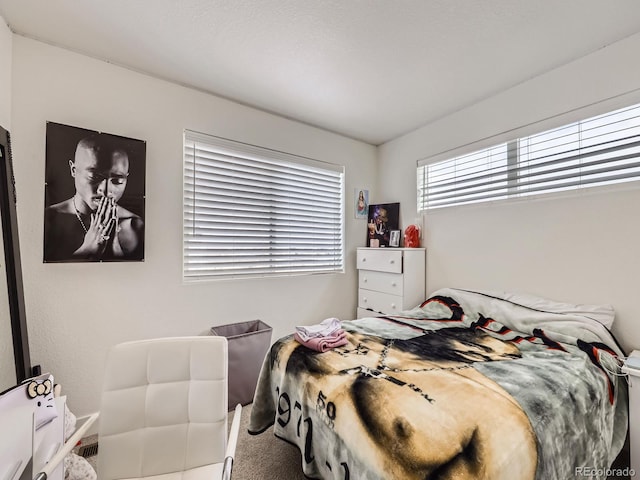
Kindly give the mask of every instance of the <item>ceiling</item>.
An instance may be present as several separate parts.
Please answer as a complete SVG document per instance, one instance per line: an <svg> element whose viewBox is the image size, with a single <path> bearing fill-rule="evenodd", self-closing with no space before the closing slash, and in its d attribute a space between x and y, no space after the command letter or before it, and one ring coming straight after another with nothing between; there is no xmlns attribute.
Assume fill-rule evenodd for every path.
<svg viewBox="0 0 640 480"><path fill-rule="evenodd" d="M0 0L0 13L13 32L207 92L376 145L381 144L428 123L640 31L640 2L636 0L481 0L82 0Z"/></svg>

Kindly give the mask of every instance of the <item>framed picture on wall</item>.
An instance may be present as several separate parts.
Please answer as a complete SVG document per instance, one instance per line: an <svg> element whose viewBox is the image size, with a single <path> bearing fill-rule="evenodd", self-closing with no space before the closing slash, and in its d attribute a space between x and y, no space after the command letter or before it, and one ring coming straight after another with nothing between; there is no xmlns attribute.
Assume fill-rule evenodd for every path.
<svg viewBox="0 0 640 480"><path fill-rule="evenodd" d="M357 219L366 219L368 215L369 197L369 191L365 189L357 188L354 191L354 197L355 201L354 205L355 217Z"/></svg>
<svg viewBox="0 0 640 480"><path fill-rule="evenodd" d="M368 212L367 235L367 247L386 247L390 245L391 230L399 230L399 203L389 203L387 204L378 204L370 205Z"/></svg>
<svg viewBox="0 0 640 480"><path fill-rule="evenodd" d="M71 262L104 261L115 262L144 260L145 177L146 141L51 122L47 122L46 139L44 233L44 262Z"/></svg>

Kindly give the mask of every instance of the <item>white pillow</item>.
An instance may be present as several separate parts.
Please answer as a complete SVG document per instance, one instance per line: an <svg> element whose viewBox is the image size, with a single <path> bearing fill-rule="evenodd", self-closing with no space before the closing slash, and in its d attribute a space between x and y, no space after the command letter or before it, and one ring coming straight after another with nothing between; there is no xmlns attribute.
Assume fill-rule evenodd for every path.
<svg viewBox="0 0 640 480"><path fill-rule="evenodd" d="M573 304L558 302L529 294L521 293L499 292L485 292L486 294L509 301L510 302L536 310L553 313L561 313L578 315L590 318L597 321L610 329L614 321L615 315L615 311L612 305L606 304L599 305L591 304Z"/></svg>

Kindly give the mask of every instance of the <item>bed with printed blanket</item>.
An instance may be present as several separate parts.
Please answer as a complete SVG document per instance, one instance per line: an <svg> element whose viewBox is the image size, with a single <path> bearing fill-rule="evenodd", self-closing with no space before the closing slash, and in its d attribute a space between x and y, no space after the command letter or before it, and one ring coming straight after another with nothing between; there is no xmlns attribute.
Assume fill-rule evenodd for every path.
<svg viewBox="0 0 640 480"><path fill-rule="evenodd" d="M261 434L273 425L274 435L299 447L304 475L314 479L419 480L433 479L540 480L581 478L584 472L603 474L589 477L602 479L624 444L627 427L627 384L613 373L624 354L595 311L544 310L544 305L523 304L517 295L476 292L457 289L441 289L417 308L396 316L364 318L342 322L349 344L321 353L301 345L290 335L276 341L267 355L260 374L249 425L250 434Z"/></svg>

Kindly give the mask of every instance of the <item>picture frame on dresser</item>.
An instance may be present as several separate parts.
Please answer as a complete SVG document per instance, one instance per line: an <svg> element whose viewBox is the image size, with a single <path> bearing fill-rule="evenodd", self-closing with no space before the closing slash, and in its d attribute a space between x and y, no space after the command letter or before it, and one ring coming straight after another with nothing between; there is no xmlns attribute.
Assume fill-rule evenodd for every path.
<svg viewBox="0 0 640 480"><path fill-rule="evenodd" d="M397 203L377 204L369 205L367 225L367 247L384 247L389 246L390 238L390 232L399 229L399 215L400 203L396 202Z"/></svg>
<svg viewBox="0 0 640 480"><path fill-rule="evenodd" d="M400 247L400 230L391 230L390 233L389 243L389 247Z"/></svg>

